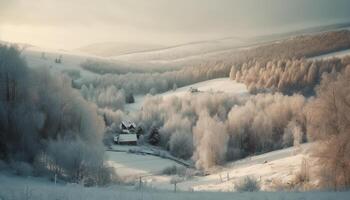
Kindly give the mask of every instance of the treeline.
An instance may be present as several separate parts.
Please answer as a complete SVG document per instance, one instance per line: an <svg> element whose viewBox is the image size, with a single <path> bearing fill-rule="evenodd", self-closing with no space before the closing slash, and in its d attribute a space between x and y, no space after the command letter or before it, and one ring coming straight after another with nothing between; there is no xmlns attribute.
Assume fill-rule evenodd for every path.
<svg viewBox="0 0 350 200"><path fill-rule="evenodd" d="M281 92L285 94L301 93L307 96L313 95L315 86L319 84L322 76L324 73L337 72L343 70L346 66L350 64L350 57L345 57L343 58L336 58L324 60L310 60L300 59L274 60L270 61L265 64L261 64L258 62L251 61L240 66L235 65L231 68L230 75L230 79L246 84L251 93L267 92Z"/></svg>
<svg viewBox="0 0 350 200"><path fill-rule="evenodd" d="M53 74L46 68L28 68L15 47L0 46L0 157L2 169L7 168L19 174L30 175L40 175L59 178L71 182L84 182L84 184L99 185L107 184L115 179L114 171L110 170L104 162L104 148L102 142L104 127L103 119L98 116L96 107L86 102L77 91L72 89L70 79L60 74Z"/></svg>
<svg viewBox="0 0 350 200"><path fill-rule="evenodd" d="M87 61L81 64L81 67L86 70L90 71L94 73L102 75L107 74L118 74L139 73L160 73L170 71L174 71L178 70L182 68L182 66L174 65L168 65L170 66L157 64L137 63L129 63L118 61L109 61L109 62L102 60L87 60Z"/></svg>
<svg viewBox="0 0 350 200"><path fill-rule="evenodd" d="M230 69L232 65L227 65L220 63L213 66L193 67L189 67L179 71L173 71L161 73L138 73L120 74L122 75L114 74L107 74L96 78L92 80L86 80L81 83L81 88L84 84L87 88L88 87L92 86L94 89L105 88L112 86L119 90L123 89L125 92L129 92L134 94L161 93L173 89L174 85L180 87L192 84L198 82L221 77L227 77Z"/></svg>

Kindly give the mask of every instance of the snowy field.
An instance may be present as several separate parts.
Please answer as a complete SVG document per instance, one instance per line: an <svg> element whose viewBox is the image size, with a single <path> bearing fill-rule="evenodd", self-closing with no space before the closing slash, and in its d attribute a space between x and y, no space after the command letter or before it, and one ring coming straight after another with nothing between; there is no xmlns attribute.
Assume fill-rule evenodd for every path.
<svg viewBox="0 0 350 200"><path fill-rule="evenodd" d="M350 192L278 192L261 192L241 193L223 192L225 193L209 192L177 192L149 189L138 190L133 187L112 186L101 188L88 188L75 184L55 184L46 179L29 177L27 178L4 175L0 175L0 200L46 200L50 199L61 200L117 200L166 200L181 200L185 199L190 200L210 200L214 199L227 200L299 200L349 200Z"/></svg>
<svg viewBox="0 0 350 200"><path fill-rule="evenodd" d="M164 168L169 167L175 165L179 166L177 163L168 159L150 155L138 154L123 152L119 152L107 151L108 164L114 167L119 176L123 177L132 176L140 176L144 175L157 174L163 170Z"/></svg>
<svg viewBox="0 0 350 200"><path fill-rule="evenodd" d="M213 93L218 92L222 92L230 94L239 94L243 95L248 93L246 85L237 82L229 79L230 78L216 78L218 79L214 79L197 83L183 87L178 88L175 90L173 90L157 95L166 98L173 96L176 96L181 97L187 94L190 94L189 90L191 89L189 88L195 88L199 90L201 92L211 92ZM139 96L135 96L135 103L131 104L126 104L125 106L125 110L131 112L133 112L141 109L144 100L146 96L142 96L138 95Z"/></svg>
<svg viewBox="0 0 350 200"><path fill-rule="evenodd" d="M26 61L30 67L48 67L52 70L60 71L69 70L75 70L80 72L81 77L88 78L93 78L99 75L86 70L81 67L81 63L85 62L88 59L103 59L98 57L94 56L87 55L82 53L73 52L60 50L45 49L36 47L29 47L21 54L25 57ZM62 57L62 63L55 63L55 58L59 58L60 54ZM42 53L45 53L45 58L42 57Z"/></svg>
<svg viewBox="0 0 350 200"><path fill-rule="evenodd" d="M350 49L346 49L348 50L344 50L330 53L314 57L310 58L309 59L309 60L313 60L328 59L335 57L337 58L341 58L347 56L349 56L350 54Z"/></svg>
<svg viewBox="0 0 350 200"><path fill-rule="evenodd" d="M247 88L244 84L231 80L228 78L217 78L219 79L214 79L197 83L176 89L175 91L169 91L159 95L163 97L167 97L176 96L181 97L184 95L189 93L190 88L195 88L199 90L201 92L221 92L231 94L246 94L247 92Z"/></svg>
<svg viewBox="0 0 350 200"><path fill-rule="evenodd" d="M277 182L287 183L291 181L300 170L302 161L306 160L311 167L313 161L310 157L310 146L314 144L304 144L298 147L293 147L267 153L250 157L237 161L229 163L223 166L214 168L207 172L210 174L206 176L198 176L184 177L182 181L176 185L179 191L201 191L230 192L234 191L234 183L239 180L247 176L252 176L258 179L261 185L261 189L267 191L273 190L273 184ZM137 180L142 175L143 181L147 182L148 187L157 189L170 190L174 187L170 182L174 176L159 175L160 171L167 167L175 165L179 166L173 161L158 157L147 155L134 154L123 152L106 152L111 166L115 167L116 171L120 176L129 180L133 179ZM126 146L120 150L131 148ZM311 176L315 168L314 167L310 173ZM311 184L318 184L315 180Z"/></svg>

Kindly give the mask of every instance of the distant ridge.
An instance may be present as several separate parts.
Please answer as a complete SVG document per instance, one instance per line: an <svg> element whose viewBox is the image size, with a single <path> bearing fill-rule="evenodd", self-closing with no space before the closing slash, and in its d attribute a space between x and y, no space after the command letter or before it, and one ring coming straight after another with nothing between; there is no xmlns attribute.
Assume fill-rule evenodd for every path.
<svg viewBox="0 0 350 200"><path fill-rule="evenodd" d="M273 40L286 38L287 37L295 36L305 34L315 34L317 33L330 31L339 29L350 28L350 22L346 22L344 23L339 23L327 25L309 27L304 29L300 29L295 31L290 31L279 33L274 34L270 34L259 36L252 37L252 38L261 39L265 39L268 40L264 42L269 42L269 38L273 38ZM119 56L130 55L140 53L145 53L154 51L158 51L171 49L179 47L195 45L208 43L212 43L223 42L226 40L239 39L243 39L243 38L235 36L231 36L233 37L227 37L209 40L193 41L194 42L183 43L176 45L175 45L159 48L145 50L132 52L118 55Z"/></svg>

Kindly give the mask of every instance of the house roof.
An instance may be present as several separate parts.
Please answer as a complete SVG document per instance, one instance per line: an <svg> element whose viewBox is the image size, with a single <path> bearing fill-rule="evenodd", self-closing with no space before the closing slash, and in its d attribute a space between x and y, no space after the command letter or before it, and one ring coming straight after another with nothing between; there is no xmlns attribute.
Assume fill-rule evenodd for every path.
<svg viewBox="0 0 350 200"><path fill-rule="evenodd" d="M129 121L128 122L126 121L122 121L120 125L121 127L123 125L127 128L131 128L131 127L135 128L136 126L136 124Z"/></svg>

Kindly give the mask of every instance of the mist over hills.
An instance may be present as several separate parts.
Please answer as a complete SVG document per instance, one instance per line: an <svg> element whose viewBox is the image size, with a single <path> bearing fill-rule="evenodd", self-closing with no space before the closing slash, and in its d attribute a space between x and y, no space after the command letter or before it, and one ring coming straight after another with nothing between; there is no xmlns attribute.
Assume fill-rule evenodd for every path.
<svg viewBox="0 0 350 200"><path fill-rule="evenodd" d="M120 42L112 42L96 43L78 48L78 51L90 54L104 57L108 57L119 60L134 61L157 60L158 62L162 60L171 60L180 59L186 57L202 55L240 48L246 48L276 41L303 34L315 34L332 30L345 29L350 29L350 22L343 22L341 23L337 23L322 25L316 25L305 28L299 28L298 30L288 31L277 33L243 37L245 36L237 37L238 36L220 38L209 40L196 41L174 45L141 44Z"/></svg>
<svg viewBox="0 0 350 200"><path fill-rule="evenodd" d="M133 53L148 50L163 48L165 46L153 44L141 44L122 42L105 42L103 43L96 43L81 47L77 49L76 50L80 51L94 55L106 57L115 56L119 55Z"/></svg>

